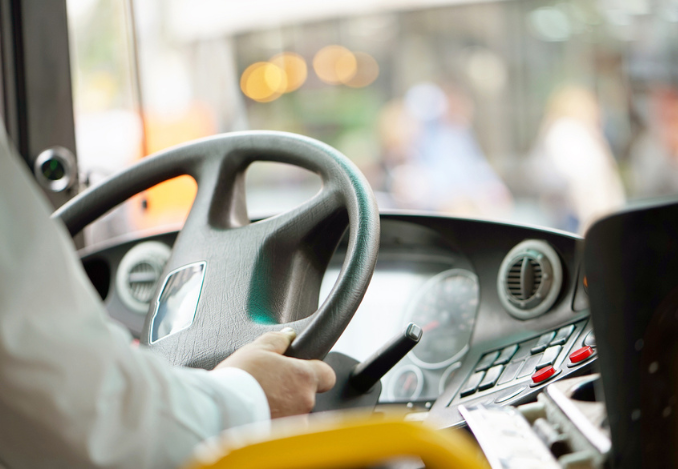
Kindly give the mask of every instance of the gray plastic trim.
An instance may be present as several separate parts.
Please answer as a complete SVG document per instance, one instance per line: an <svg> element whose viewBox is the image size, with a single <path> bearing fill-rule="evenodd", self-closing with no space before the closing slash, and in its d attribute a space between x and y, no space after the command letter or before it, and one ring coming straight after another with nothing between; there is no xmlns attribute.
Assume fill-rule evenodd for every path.
<svg viewBox="0 0 678 469"><path fill-rule="evenodd" d="M502 262L497 280L497 290L500 301L509 314L518 319L525 320L537 317L547 312L554 304L560 293L563 280L563 271L561 262L557 253L547 242L539 240L526 240L515 246L507 255ZM523 301L516 301L508 290L508 274L511 267L517 260L526 255L533 258L542 264L543 269L542 284L533 298Z"/></svg>

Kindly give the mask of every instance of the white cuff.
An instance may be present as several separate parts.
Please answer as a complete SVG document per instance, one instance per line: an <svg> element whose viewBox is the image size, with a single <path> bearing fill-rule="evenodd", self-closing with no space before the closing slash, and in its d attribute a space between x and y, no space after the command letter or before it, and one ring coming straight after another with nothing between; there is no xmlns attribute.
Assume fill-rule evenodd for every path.
<svg viewBox="0 0 678 469"><path fill-rule="evenodd" d="M229 428L246 424L270 420L270 411L267 398L261 386L254 377L242 369L231 367L223 367L206 373L218 386L224 390L224 397L222 407L225 411L224 421L228 423Z"/></svg>

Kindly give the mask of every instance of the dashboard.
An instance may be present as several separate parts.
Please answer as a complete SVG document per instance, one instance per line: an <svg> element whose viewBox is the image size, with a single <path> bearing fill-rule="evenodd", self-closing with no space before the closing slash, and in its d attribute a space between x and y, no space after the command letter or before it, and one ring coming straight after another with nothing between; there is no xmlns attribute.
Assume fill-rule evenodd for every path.
<svg viewBox="0 0 678 469"><path fill-rule="evenodd" d="M381 215L380 252L372 281L355 316L332 350L363 361L412 322L423 329L422 339L412 351L384 376L379 404L401 404L435 417L436 422L445 427L459 425L463 420L456 409L460 404L491 403L514 405L532 400L545 384L564 377L590 372L595 355L574 364L568 357L572 351L595 342L591 329L581 260L583 241L574 235L556 231L485 221L435 216L393 213ZM87 273L102 297L111 317L126 326L137 338L141 332L149 302L177 234L172 231L139 237L115 240L79 252ZM319 297L320 304L331 289L342 265L347 241L342 240L324 275ZM543 383L535 384L531 376L546 365L552 366L556 373Z"/></svg>

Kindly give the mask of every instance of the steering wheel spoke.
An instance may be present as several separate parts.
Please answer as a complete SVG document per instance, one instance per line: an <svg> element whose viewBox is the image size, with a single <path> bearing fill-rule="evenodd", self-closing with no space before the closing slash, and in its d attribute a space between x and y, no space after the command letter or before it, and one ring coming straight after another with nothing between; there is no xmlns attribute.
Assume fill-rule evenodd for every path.
<svg viewBox="0 0 678 469"><path fill-rule="evenodd" d="M256 223L265 226L269 233L267 243L274 243L281 248L290 248L295 249L302 245L306 245L317 236L326 236L332 234L327 232L327 225L336 226L338 218L342 221L345 228L348 224L346 208L339 191L330 187L324 187L314 197L297 207L278 215Z"/></svg>

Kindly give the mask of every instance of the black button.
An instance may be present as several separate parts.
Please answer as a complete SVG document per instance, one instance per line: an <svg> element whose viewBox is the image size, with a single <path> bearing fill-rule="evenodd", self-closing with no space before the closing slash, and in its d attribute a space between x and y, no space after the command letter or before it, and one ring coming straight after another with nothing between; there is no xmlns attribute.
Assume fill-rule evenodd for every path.
<svg viewBox="0 0 678 469"><path fill-rule="evenodd" d="M539 361L541 360L542 356L541 354L537 355L533 355L526 361L521 370L518 374L517 378L522 378L533 374Z"/></svg>
<svg viewBox="0 0 678 469"><path fill-rule="evenodd" d="M499 357L494 361L494 365L502 365L508 363L511 359L517 350L519 345L515 344L503 349L499 355Z"/></svg>
<svg viewBox="0 0 678 469"><path fill-rule="evenodd" d="M494 386L499 378L504 368L504 365L498 365L489 369L486 373L485 377L481 382L479 386L479 390L483 390L488 389Z"/></svg>
<svg viewBox="0 0 678 469"><path fill-rule="evenodd" d="M531 350L531 354L539 353L543 352L548 346L553 339L555 335L554 331L541 335L537 343Z"/></svg>
<svg viewBox="0 0 678 469"><path fill-rule="evenodd" d="M584 346L596 347L596 343L595 336L592 330L586 336L583 342Z"/></svg>
<svg viewBox="0 0 678 469"><path fill-rule="evenodd" d="M574 325L570 325L561 328L557 331L556 335L550 343L551 346L556 345L561 345L565 344L574 330L575 326Z"/></svg>
<svg viewBox="0 0 678 469"><path fill-rule="evenodd" d="M504 371L498 383L499 385L507 383L513 380L516 376L523 365L524 361L516 361L518 362L513 362L506 366Z"/></svg>
<svg viewBox="0 0 678 469"><path fill-rule="evenodd" d="M562 347L558 345L559 346L550 347L543 353L542 358L537 365L535 369L540 369L547 366L555 364L554 363L561 351Z"/></svg>
<svg viewBox="0 0 678 469"><path fill-rule="evenodd" d="M482 358L476 367L474 371L481 371L490 368L499 355L499 351L495 351L489 353L482 357Z"/></svg>
<svg viewBox="0 0 678 469"><path fill-rule="evenodd" d="M483 379L485 375L485 371L481 371L474 374L468 379L465 385L460 392L460 396L463 397L470 395L476 392L478 387L480 383Z"/></svg>

